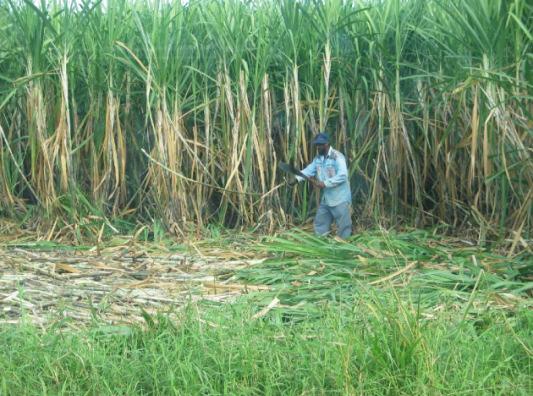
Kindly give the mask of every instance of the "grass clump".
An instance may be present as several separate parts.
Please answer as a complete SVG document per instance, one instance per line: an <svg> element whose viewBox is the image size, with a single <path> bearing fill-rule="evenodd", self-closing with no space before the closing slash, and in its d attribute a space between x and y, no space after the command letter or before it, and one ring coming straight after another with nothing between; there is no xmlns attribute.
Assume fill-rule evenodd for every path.
<svg viewBox="0 0 533 396"><path fill-rule="evenodd" d="M443 310L435 319L425 319L415 305L402 303L390 292L378 298L370 294L357 298L351 307L334 305L324 308L319 319L287 323L280 311L272 311L260 319L254 319L254 309L246 303L212 308L189 305L178 323L172 323L163 317L147 318L146 328L97 326L74 334L54 328L41 331L29 326L0 327L0 390L4 395L36 392L58 394L277 394L291 395L312 394L363 394L372 395L395 394L528 394L531 389L531 333L533 318L531 311L521 310L510 316L502 312L485 313L478 321L453 320L454 311Z"/></svg>

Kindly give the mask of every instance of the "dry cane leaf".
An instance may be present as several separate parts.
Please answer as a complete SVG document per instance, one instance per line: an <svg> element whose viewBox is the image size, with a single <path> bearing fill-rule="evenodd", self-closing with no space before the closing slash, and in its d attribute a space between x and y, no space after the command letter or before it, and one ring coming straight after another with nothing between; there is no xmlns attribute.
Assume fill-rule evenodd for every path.
<svg viewBox="0 0 533 396"><path fill-rule="evenodd" d="M61 272L76 273L80 273L81 271L68 264L64 263L56 263L54 266L54 272Z"/></svg>
<svg viewBox="0 0 533 396"><path fill-rule="evenodd" d="M271 310L277 306L279 304L280 300L276 297L271 301L267 307L265 307L258 312L252 316L252 320L255 320L264 316Z"/></svg>

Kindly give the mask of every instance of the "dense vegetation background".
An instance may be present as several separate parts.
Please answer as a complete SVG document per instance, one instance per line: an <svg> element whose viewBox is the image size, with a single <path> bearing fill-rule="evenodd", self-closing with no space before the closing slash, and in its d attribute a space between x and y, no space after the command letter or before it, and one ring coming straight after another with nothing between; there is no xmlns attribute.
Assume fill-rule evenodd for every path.
<svg viewBox="0 0 533 396"><path fill-rule="evenodd" d="M355 197L358 217L363 214L393 225L400 221L420 226L441 222L455 226L476 226L482 236L530 234L533 223L532 101L532 5L524 0L269 1L203 0L182 5L180 1L65 1L44 1L37 6L31 1L8 0L0 3L0 208L5 216L36 218L50 224L55 220L88 225L108 219L135 218L141 221L162 221L168 229L179 234L192 225L260 226L269 231L295 217L305 219L313 201L302 185L293 191L285 186L276 165L281 159L303 167L312 157L311 136L324 128L333 136L333 145L347 155Z"/></svg>

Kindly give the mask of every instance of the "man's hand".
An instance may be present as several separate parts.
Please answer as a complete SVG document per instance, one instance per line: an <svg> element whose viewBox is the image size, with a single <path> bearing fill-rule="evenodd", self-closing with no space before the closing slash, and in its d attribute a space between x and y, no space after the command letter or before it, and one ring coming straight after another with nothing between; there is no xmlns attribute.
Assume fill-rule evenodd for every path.
<svg viewBox="0 0 533 396"><path fill-rule="evenodd" d="M309 178L310 182L312 183L315 188L321 189L325 188L325 186L324 182L320 181L315 178Z"/></svg>

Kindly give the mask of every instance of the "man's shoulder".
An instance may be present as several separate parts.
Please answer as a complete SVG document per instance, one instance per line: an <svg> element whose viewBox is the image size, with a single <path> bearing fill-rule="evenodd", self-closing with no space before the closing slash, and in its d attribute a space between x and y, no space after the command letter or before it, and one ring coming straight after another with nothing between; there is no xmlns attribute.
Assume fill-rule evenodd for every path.
<svg viewBox="0 0 533 396"><path fill-rule="evenodd" d="M335 160L340 159L345 159L345 157L341 152L337 150L332 148L329 157Z"/></svg>

